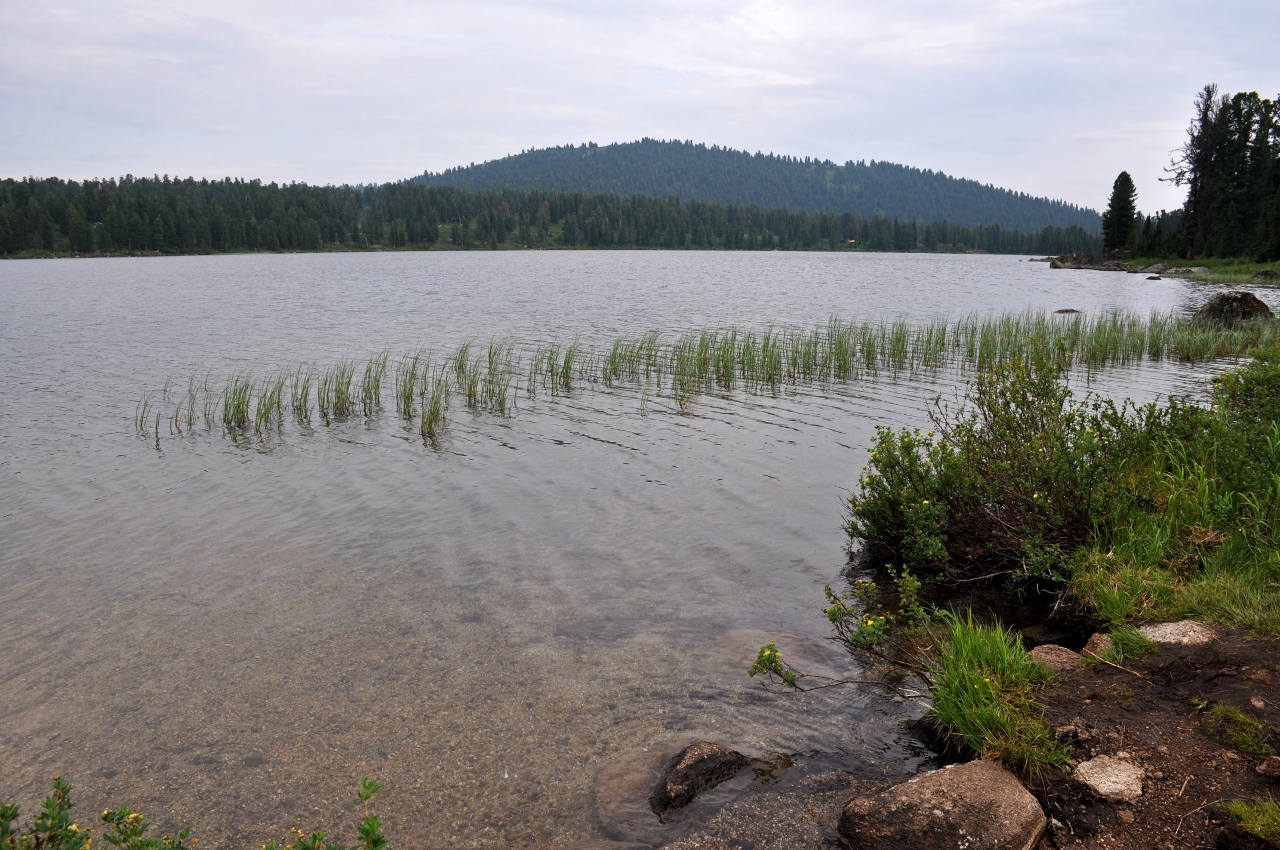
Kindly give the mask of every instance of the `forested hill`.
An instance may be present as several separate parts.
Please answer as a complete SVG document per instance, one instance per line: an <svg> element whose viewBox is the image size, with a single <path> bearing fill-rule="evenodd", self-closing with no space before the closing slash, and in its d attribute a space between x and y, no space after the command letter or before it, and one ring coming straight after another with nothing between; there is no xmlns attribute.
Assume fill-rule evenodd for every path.
<svg viewBox="0 0 1280 850"><path fill-rule="evenodd" d="M841 165L825 160L750 153L690 142L647 140L602 146L591 144L532 150L502 159L421 175L413 180L431 185L477 190L498 188L691 199L727 204L812 212L855 213L867 218L878 216L926 223L944 221L963 226L992 225L1033 233L1047 226L1078 226L1091 233L1099 232L1100 216L1096 211L949 176L943 173L884 162L851 161Z"/></svg>

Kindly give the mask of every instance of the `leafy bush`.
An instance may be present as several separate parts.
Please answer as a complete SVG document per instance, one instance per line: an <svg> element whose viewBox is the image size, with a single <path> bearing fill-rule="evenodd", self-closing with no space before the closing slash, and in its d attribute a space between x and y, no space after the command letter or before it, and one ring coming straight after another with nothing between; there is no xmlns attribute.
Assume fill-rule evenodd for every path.
<svg viewBox="0 0 1280 850"><path fill-rule="evenodd" d="M971 382L964 402L955 410L937 400L930 414L933 431L880 429L857 493L850 497L846 532L877 549L895 552L908 567L952 578L970 578L984 573L1032 575L1061 580L1064 551L1092 537L1117 495L1120 477L1142 439L1160 421L1156 407L1121 406L1093 397L1075 403L1058 359L1044 358L995 366Z"/></svg>
<svg viewBox="0 0 1280 850"><path fill-rule="evenodd" d="M14 824L21 812L17 804L0 804L0 850L92 850L96 829L81 826L71 817L70 785L60 777L53 780L53 793L44 800L39 814L25 832L16 832ZM175 836L150 837L146 835L151 825L141 814L123 806L103 811L100 818L104 826L101 838L108 845L126 850L193 850L199 838L190 838L190 829L183 829ZM381 832L381 820L369 812L369 801L382 787L376 780L362 778L357 792L366 809L357 829L358 841L350 850L388 850L389 844ZM293 830L296 837L292 842L282 845L272 841L263 846L263 850L342 850L342 845L328 840L325 832L305 834L300 830Z"/></svg>

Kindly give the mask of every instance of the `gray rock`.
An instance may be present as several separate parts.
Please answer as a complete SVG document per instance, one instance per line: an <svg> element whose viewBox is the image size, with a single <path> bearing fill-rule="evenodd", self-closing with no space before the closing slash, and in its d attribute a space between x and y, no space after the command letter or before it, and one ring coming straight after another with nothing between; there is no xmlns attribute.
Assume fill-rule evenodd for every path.
<svg viewBox="0 0 1280 850"><path fill-rule="evenodd" d="M1188 620L1171 623L1160 623L1143 626L1138 630L1146 637L1157 643L1186 645L1190 646L1201 645L1211 642L1216 636L1215 630L1199 622Z"/></svg>
<svg viewBox="0 0 1280 850"><path fill-rule="evenodd" d="M1044 644L1035 647L1030 651L1030 655L1057 672L1067 672L1084 667L1083 659L1079 654L1064 647L1053 644Z"/></svg>
<svg viewBox="0 0 1280 850"><path fill-rule="evenodd" d="M1131 762L1105 755L1101 755L1077 765L1073 774L1076 779L1086 786L1097 796L1113 802L1132 802L1141 796L1144 770Z"/></svg>
<svg viewBox="0 0 1280 850"><path fill-rule="evenodd" d="M669 759L662 767L659 779L648 796L650 808L662 820L668 820L689 803L700 793L731 778L750 763L750 759L740 753L714 743L699 741L684 748Z"/></svg>
<svg viewBox="0 0 1280 850"><path fill-rule="evenodd" d="M901 850L922 850L926 848L989 848L993 850L1029 850L1036 845L1045 830L1046 818L1038 802L1011 773L993 761L980 760L932 771L874 795L857 798L846 805L839 822L839 832L852 848L897 848Z"/></svg>
<svg viewBox="0 0 1280 850"><path fill-rule="evenodd" d="M1217 292L1193 315L1193 321L1202 322L1232 323L1255 319L1271 319L1275 317L1267 305L1250 292L1235 290Z"/></svg>
<svg viewBox="0 0 1280 850"><path fill-rule="evenodd" d="M1150 280L1160 280L1162 279L1160 275L1150 275L1145 279Z"/></svg>

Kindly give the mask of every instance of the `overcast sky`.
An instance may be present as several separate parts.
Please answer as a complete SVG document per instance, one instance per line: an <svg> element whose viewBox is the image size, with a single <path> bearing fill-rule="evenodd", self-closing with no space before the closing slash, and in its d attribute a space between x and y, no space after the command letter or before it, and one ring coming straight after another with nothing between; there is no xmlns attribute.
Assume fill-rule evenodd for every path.
<svg viewBox="0 0 1280 850"><path fill-rule="evenodd" d="M114 177L127 173L334 183L381 182L564 143L631 141L643 137L688 139L735 148L836 160L879 159L921 167L1101 209L1120 170L1133 174L1143 211L1180 206L1184 192L1157 180L1186 133L1195 94L1209 81L1225 92L1252 90L1273 98L1280 89L1280 0L878 0L871 2L688 0L410 3L379 0L282 4L270 0L0 1L0 176Z"/></svg>

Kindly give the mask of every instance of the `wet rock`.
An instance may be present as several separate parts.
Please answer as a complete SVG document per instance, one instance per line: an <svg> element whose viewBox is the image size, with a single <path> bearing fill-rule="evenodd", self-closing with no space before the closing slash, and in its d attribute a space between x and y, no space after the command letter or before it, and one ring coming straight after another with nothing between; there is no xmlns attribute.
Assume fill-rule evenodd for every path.
<svg viewBox="0 0 1280 850"><path fill-rule="evenodd" d="M1055 314L1077 314L1081 312L1080 310L1073 308L1061 308L1056 310L1055 309Z"/></svg>
<svg viewBox="0 0 1280 850"><path fill-rule="evenodd" d="M1030 655L1055 671L1060 673L1078 669L1084 666L1083 658L1077 653L1062 646L1051 644L1044 644L1035 647L1030 651Z"/></svg>
<svg viewBox="0 0 1280 850"><path fill-rule="evenodd" d="M740 753L714 743L699 741L686 747L667 760L660 772L660 777L649 795L649 808L663 820L668 820L693 800L698 794L731 778L750 763L750 759Z"/></svg>
<svg viewBox="0 0 1280 850"><path fill-rule="evenodd" d="M1235 290L1216 292L1194 315L1193 320L1199 322L1233 323L1253 319L1270 319L1275 317L1267 305L1250 292Z"/></svg>
<svg viewBox="0 0 1280 850"><path fill-rule="evenodd" d="M1264 776L1275 778L1280 778L1280 756L1270 755L1256 766L1256 772Z"/></svg>
<svg viewBox="0 0 1280 850"><path fill-rule="evenodd" d="M1132 802L1142 796L1143 769L1131 762L1105 755L1101 755L1077 765L1072 775L1099 797L1114 802Z"/></svg>
<svg viewBox="0 0 1280 850"><path fill-rule="evenodd" d="M971 847L1028 850L1036 845L1045 830L1046 818L1038 802L1010 772L994 762L981 760L934 770L874 795L857 798L846 805L839 822L839 832L852 848L916 848Z"/></svg>
<svg viewBox="0 0 1280 850"><path fill-rule="evenodd" d="M1280 277L1280 273L1272 269L1265 269L1257 272L1250 277L1251 282L1257 282L1261 283L1272 282L1276 282Z"/></svg>
<svg viewBox="0 0 1280 850"><path fill-rule="evenodd" d="M1157 643L1192 646L1203 645L1212 641L1216 636L1215 631L1210 627L1192 620L1185 620L1172 623L1160 623L1143 626L1138 630L1147 638Z"/></svg>
<svg viewBox="0 0 1280 850"><path fill-rule="evenodd" d="M1150 280L1162 280L1162 277L1159 275L1150 275L1145 279Z"/></svg>

